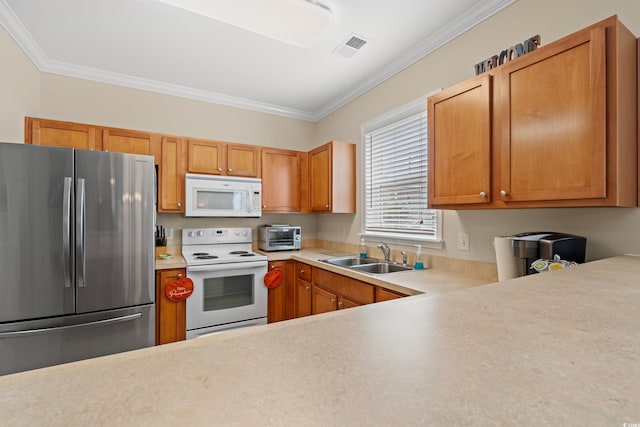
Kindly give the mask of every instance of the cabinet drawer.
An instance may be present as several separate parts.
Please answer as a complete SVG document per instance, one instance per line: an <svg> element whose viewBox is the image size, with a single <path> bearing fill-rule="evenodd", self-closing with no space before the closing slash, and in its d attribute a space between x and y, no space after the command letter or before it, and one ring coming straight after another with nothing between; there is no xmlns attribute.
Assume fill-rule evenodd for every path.
<svg viewBox="0 0 640 427"><path fill-rule="evenodd" d="M296 276L301 279L305 281L310 283L312 278L312 267L309 265L303 263L297 262L296 263Z"/></svg>
<svg viewBox="0 0 640 427"><path fill-rule="evenodd" d="M365 283L360 281L336 274L332 272L318 268L313 268L313 284L321 287L331 292L338 294L361 304L368 304L374 302L374 286Z"/></svg>

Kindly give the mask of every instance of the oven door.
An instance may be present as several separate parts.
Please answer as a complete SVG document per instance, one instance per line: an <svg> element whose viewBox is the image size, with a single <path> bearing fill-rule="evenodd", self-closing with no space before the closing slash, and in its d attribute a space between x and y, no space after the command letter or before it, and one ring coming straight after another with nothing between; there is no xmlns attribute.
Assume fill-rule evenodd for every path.
<svg viewBox="0 0 640 427"><path fill-rule="evenodd" d="M264 277L267 272L267 261L251 261L236 263L192 266L187 268L187 276L194 282L194 289L192 294L187 300L187 338L192 338L206 333L249 325L266 323L268 291L264 284Z"/></svg>

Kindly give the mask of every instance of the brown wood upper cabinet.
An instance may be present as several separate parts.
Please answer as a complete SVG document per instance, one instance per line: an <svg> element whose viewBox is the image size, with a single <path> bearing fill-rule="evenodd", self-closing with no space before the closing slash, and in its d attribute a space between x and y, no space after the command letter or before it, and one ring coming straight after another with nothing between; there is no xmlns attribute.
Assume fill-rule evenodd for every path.
<svg viewBox="0 0 640 427"><path fill-rule="evenodd" d="M124 153L150 155L152 152L151 146L153 137L153 133L142 132L131 130L122 129L102 128L103 150L106 151Z"/></svg>
<svg viewBox="0 0 640 427"><path fill-rule="evenodd" d="M637 161L637 54L636 39L615 17L611 17L433 96L428 101L429 125L429 190L431 207L456 209L548 207L561 206L636 206L638 201Z"/></svg>
<svg viewBox="0 0 640 427"><path fill-rule="evenodd" d="M309 170L310 202L310 212L339 213L355 213L356 209L355 193L355 145L338 141L332 141L309 152Z"/></svg>
<svg viewBox="0 0 640 427"><path fill-rule="evenodd" d="M262 183L262 209L263 213L283 212L301 212L301 192L300 153L296 151L286 150L271 148L262 148L261 155Z"/></svg>
<svg viewBox="0 0 640 427"><path fill-rule="evenodd" d="M102 138L97 127L92 125L36 118L25 117L25 143L29 144L40 145L55 146L89 150L102 150Z"/></svg>
<svg viewBox="0 0 640 427"><path fill-rule="evenodd" d="M161 142L161 159L159 171L158 206L158 211L171 213L184 212L184 201L186 158L186 145L184 140L176 137L164 136Z"/></svg>
<svg viewBox="0 0 640 427"><path fill-rule="evenodd" d="M188 139L188 152L187 171L191 173L252 177L260 177L260 157L259 159L260 148L256 146L240 144L232 144L219 141L192 139Z"/></svg>

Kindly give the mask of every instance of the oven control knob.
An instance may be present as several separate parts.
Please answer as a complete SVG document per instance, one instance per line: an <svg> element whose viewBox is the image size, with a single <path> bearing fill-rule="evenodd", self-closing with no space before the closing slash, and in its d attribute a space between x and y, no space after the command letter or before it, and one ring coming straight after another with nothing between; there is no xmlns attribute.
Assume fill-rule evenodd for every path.
<svg viewBox="0 0 640 427"><path fill-rule="evenodd" d="M194 237L195 233L191 231L189 232L188 233L188 237Z"/></svg>
<svg viewBox="0 0 640 427"><path fill-rule="evenodd" d="M200 231L197 231L197 236L199 237L203 237L205 234L206 233L202 230L198 230Z"/></svg>
<svg viewBox="0 0 640 427"><path fill-rule="evenodd" d="M238 236L240 235L240 231L239 229L235 229L234 232L235 235Z"/></svg>
<svg viewBox="0 0 640 427"><path fill-rule="evenodd" d="M243 230L242 233L242 235L246 237L248 234L247 230Z"/></svg>

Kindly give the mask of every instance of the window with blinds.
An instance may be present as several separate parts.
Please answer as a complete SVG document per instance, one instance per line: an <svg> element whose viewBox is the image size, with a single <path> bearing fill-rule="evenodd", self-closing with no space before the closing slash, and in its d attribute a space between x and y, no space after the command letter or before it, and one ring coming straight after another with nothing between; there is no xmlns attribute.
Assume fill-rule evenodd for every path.
<svg viewBox="0 0 640 427"><path fill-rule="evenodd" d="M417 238L421 240L435 240L439 239L438 226L438 214L436 210L427 209L427 126L426 103L421 102L419 108L409 108L386 117L379 126L369 124L364 126L364 215L363 234Z"/></svg>

